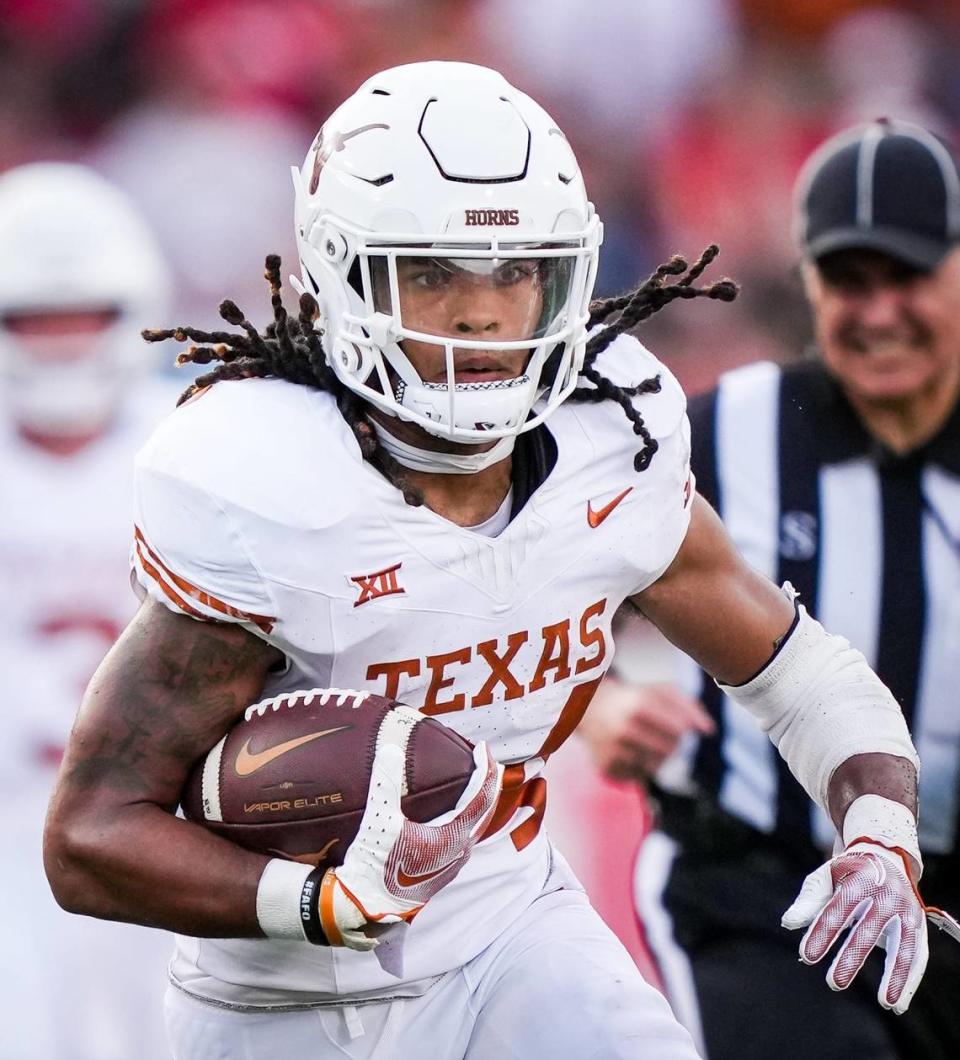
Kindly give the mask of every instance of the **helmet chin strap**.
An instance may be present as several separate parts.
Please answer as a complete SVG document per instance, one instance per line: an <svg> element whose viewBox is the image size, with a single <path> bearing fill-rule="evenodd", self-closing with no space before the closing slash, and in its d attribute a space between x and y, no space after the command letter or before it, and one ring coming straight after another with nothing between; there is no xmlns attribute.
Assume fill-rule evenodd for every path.
<svg viewBox="0 0 960 1060"><path fill-rule="evenodd" d="M476 473L504 459L512 453L516 439L515 435L501 437L489 450L469 453L447 453L423 449L402 441L371 417L369 421L384 449L401 465L411 470L429 473L467 475Z"/></svg>

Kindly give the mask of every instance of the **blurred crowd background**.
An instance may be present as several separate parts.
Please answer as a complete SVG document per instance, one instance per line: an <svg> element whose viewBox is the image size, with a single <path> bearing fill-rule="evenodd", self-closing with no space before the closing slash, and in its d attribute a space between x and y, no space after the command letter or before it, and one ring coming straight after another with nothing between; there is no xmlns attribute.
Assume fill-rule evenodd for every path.
<svg viewBox="0 0 960 1060"><path fill-rule="evenodd" d="M0 169L39 159L84 160L124 188L143 207L176 271L174 317L197 324L212 323L215 305L228 293L255 319L267 308L259 277L265 252L276 250L294 265L288 165L299 164L315 131L334 105L379 68L429 58L461 59L495 66L550 109L573 143L607 232L600 281L601 294L624 289L674 251L693 257L711 240L722 246L717 267L744 285L735 307L686 305L649 325L647 338L692 392L705 388L719 371L745 360L798 356L809 336L790 240L790 187L801 160L818 139L853 120L888 114L917 120L949 136L960 120L960 6L953 0L688 0L671 4L658 0L0 0Z"/></svg>
<svg viewBox="0 0 960 1060"><path fill-rule="evenodd" d="M731 275L743 288L736 303L680 302L644 325L641 337L693 393L709 388L719 373L745 361L802 357L811 337L791 235L791 188L800 164L815 144L844 125L884 115L912 119L950 138L960 125L960 7L956 0L377 0L0 0L0 172L25 163L54 160L85 163L126 191L152 228L173 272L172 303L165 318L142 324L215 326L217 303L231 296L257 324L270 316L262 262L269 251L283 255L286 273L296 272L289 166L298 165L327 114L374 71L432 57L493 65L548 109L568 135L584 170L588 191L607 227L597 294L622 292L677 251L692 261L712 241L722 248L712 276ZM71 943L48 895L46 912L19 918L20 936L0 954L9 1012L39 1012L17 1044L0 1038L0 1058L120 1060L131 1055L112 1013L77 995L74 1002L89 1026L69 1020L70 1047L43 1036L42 991L54 1012L87 975L91 998L105 996L88 958L71 970L59 954L96 943ZM643 964L629 896L630 862L646 820L639 796L592 776L585 752L572 740L551 766L562 782L551 785L552 829L587 884L596 905ZM47 773L7 815L35 840L56 761L83 682L108 642L101 634L66 683L54 655L31 655L12 617L0 623L0 652L13 665L14 692L24 716L56 703L53 738L38 745ZM36 464L57 507L52 530L75 575L80 545L59 531L76 525L76 505L57 484L63 473L81 496L103 491L80 465L62 472ZM28 593L36 568L50 568L53 543L27 564L22 543L37 536L27 522L21 539L0 549L0 590L7 601ZM124 615L136 605L122 583L128 522L119 516L109 562L111 590L124 592ZM118 954L126 947L135 965L132 933L111 941L102 925L91 925L87 939L103 940L105 976L117 981ZM165 1055L155 1021L133 1001L124 1005L156 1051L141 1056ZM29 854L17 895L44 890L37 851ZM40 918L53 921L46 950L37 941ZM148 987L159 1006L163 970ZM126 469L133 443L117 441ZM27 952L36 954L30 978L22 973ZM61 967L64 986L51 985L52 966ZM18 688L16 665L31 675ZM600 818L616 828L590 826Z"/></svg>

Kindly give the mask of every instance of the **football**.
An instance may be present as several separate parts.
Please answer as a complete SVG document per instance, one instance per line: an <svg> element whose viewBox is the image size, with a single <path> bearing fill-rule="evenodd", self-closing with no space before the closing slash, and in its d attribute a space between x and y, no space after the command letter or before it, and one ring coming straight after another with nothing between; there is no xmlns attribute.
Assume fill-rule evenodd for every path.
<svg viewBox="0 0 960 1060"><path fill-rule="evenodd" d="M453 808L474 770L473 745L443 724L395 701L366 692L336 689L313 689L287 693L252 705L221 741L193 766L180 800L184 816L248 849L313 865L333 868L342 863L346 850L358 832L365 807L378 734L385 723L405 739L405 773L401 806L408 818L423 823Z"/></svg>

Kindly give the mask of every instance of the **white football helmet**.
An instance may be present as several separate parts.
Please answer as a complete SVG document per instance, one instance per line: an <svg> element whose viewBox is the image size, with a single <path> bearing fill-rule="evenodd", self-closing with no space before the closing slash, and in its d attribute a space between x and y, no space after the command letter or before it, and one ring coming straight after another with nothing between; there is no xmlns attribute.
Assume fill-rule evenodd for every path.
<svg viewBox="0 0 960 1060"><path fill-rule="evenodd" d="M123 193L87 167L65 163L37 163L17 167L0 176L0 380L0 393L14 421L35 433L53 436L83 435L103 426L122 398L125 387L156 364L138 335L142 327L154 324L163 314L169 291L169 274L151 232ZM71 331L71 314L86 315L84 330ZM38 332L36 321L47 322ZM62 322L51 329L50 321Z"/></svg>
<svg viewBox="0 0 960 1060"><path fill-rule="evenodd" d="M426 62L393 68L371 78L329 117L312 145L301 170L294 169L296 230L303 282L291 281L318 298L327 359L340 380L372 405L460 444L510 437L539 424L574 390L583 362L589 305L603 228L586 194L578 165L566 138L546 112L492 69L464 63ZM411 274L418 292L452 287L479 295L514 284L520 303L511 326L498 320L477 327L446 314L446 323L429 326L406 292ZM504 351L530 351L519 376L456 382L455 366ZM403 350L404 342L435 349L441 378L423 380Z"/></svg>

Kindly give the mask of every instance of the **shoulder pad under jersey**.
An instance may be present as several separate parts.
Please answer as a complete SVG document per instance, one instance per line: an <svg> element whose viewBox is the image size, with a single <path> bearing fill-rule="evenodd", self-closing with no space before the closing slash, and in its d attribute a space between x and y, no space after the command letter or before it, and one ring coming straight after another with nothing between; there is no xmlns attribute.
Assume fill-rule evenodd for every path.
<svg viewBox="0 0 960 1060"><path fill-rule="evenodd" d="M358 444L330 394L283 380L253 379L215 383L167 416L137 456L137 475L153 474L180 481L207 494L230 508L265 515L278 521L299 524L306 516L317 526L336 524L350 509L356 494L348 484L363 463ZM325 503L308 505L308 516L304 504L304 494L323 491Z"/></svg>

